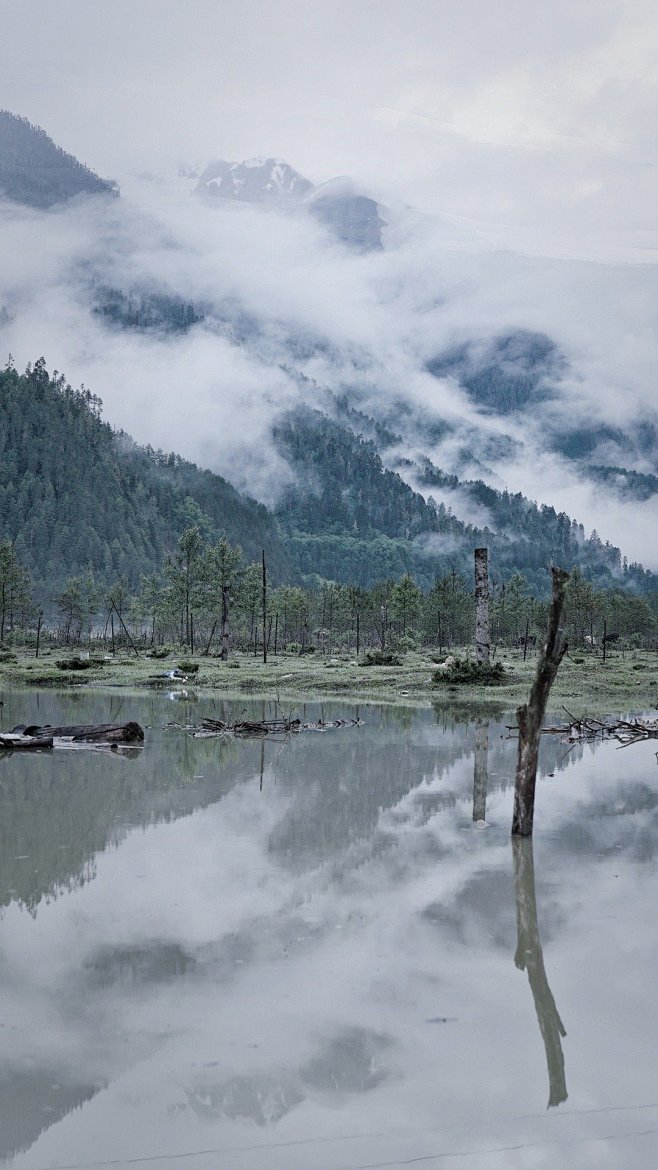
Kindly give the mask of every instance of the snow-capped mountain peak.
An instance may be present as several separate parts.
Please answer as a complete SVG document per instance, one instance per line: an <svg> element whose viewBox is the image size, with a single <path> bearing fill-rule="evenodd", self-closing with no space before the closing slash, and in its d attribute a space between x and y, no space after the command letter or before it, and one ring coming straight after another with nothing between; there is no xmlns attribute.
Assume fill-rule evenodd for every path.
<svg viewBox="0 0 658 1170"><path fill-rule="evenodd" d="M200 176L196 190L213 198L233 199L252 202L287 201L300 201L313 190L313 184L281 158L254 158L239 162L230 162L220 159L211 163Z"/></svg>

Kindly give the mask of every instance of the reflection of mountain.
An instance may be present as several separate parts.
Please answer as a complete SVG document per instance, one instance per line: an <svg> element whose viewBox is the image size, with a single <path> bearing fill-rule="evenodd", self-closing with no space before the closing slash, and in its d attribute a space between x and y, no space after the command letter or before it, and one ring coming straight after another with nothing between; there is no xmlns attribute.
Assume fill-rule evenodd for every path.
<svg viewBox="0 0 658 1170"><path fill-rule="evenodd" d="M295 796L289 811L271 832L269 844L272 854L287 865L304 868L331 859L338 860L350 846L360 841L372 841L374 848L382 847L383 837L373 836L384 810L392 809L428 777L439 776L470 752L470 745L464 740L463 729L450 735L430 734L419 742L402 737L390 726L373 727L369 725L342 736L342 740L323 738L316 745L312 774L301 778L296 763L296 752L303 744L294 744L277 770L278 784ZM441 807L451 807L455 801L454 792L448 791L420 795L419 817L429 817Z"/></svg>
<svg viewBox="0 0 658 1170"><path fill-rule="evenodd" d="M489 830L474 828L471 805L477 748L477 796L484 789L484 722L462 726L429 709L361 708L364 725L321 735L299 735L286 746L239 743L234 754L222 755L221 744L160 730L168 706L163 699L131 696L152 732L138 761L114 766L86 758L88 801L82 808L81 832L88 837L92 800L100 802L94 841L119 841L129 815L135 825L172 820L227 793L224 803L184 822L136 834L101 868L97 882L30 919L11 908L2 920L2 995L21 1027L4 1035L20 1048L21 1060L5 1056L0 1106L13 1119L0 1150L6 1156L30 1144L48 1124L72 1112L52 1144L63 1161L89 1165L96 1133L108 1134L107 1160L162 1154L164 1129L172 1150L281 1145L271 1165L286 1165L287 1144L308 1139L310 1126L325 1139L385 1128L392 1141L413 1115L428 1132L472 1117L472 1100L486 1098L496 1125L528 1125L545 1080L538 1026L544 1039L552 1104L566 1097L561 1022L543 963L534 884L527 857L518 859L515 903L508 835L515 745L500 739L505 721L489 724ZM638 867L616 852L613 883L607 858L594 861L564 829L574 821L580 791L589 840L607 840L631 819L620 814L627 755L602 748L600 773L593 777L589 759L577 760L572 774L542 781L547 831L543 836L539 921L549 921L569 995L570 1034L578 1037L580 1070L602 1066L602 1043L610 1055L629 1024L631 1060L641 1050L632 1090L653 1067L650 1039L633 1049L634 1029L646 1029L646 1003L625 994L629 962L639 987L653 973L655 949L646 925L652 887ZM573 1117L580 1127L587 1108L605 1104L632 1073L610 1059L598 1082L582 1079ZM49 759L52 793L39 789L60 835L55 793L86 799L68 762ZM65 721L75 701L43 695L39 718ZM568 978L581 953L610 973L607 980ZM650 822L652 808L639 780L624 806ZM382 1164L372 1150L339 1159L335 1163ZM111 1085L81 1117L74 1112L103 1083ZM649 788L655 765L652 752L638 772ZM530 978L512 973L516 909L517 961ZM91 718L107 698L84 695ZM24 825L15 802L0 812ZM47 1150L34 1149L34 1165L48 1165ZM308 1147L300 1155L310 1166L322 1164ZM102 804L103 787L116 785L109 807ZM266 754L262 791L258 785L261 746ZM628 940L641 934L643 943L629 955ZM26 1073L27 1051L40 1074ZM228 793L242 776L251 784ZM62 811L75 826L75 807Z"/></svg>
<svg viewBox="0 0 658 1170"><path fill-rule="evenodd" d="M46 1068L25 1070L4 1065L0 1071L0 1159L7 1160L28 1149L46 1129L56 1124L67 1114L83 1105L98 1093L101 1086L68 1081L69 1071L55 1068Z"/></svg>
<svg viewBox="0 0 658 1170"><path fill-rule="evenodd" d="M67 755L66 766L46 756L19 757L15 755L1 762L0 807L0 906L18 901L34 913L41 901L85 884L95 876L94 857L122 839L130 828L176 819L218 801L241 779L258 771L258 745L189 740L184 734L174 732L150 741L138 758L127 761L110 755L95 755L92 766L83 753ZM139 698L140 711L151 714L144 722L158 722L166 703L149 697ZM100 698L86 700L99 714L100 723L108 706Z"/></svg>
<svg viewBox="0 0 658 1170"><path fill-rule="evenodd" d="M391 1043L390 1038L361 1027L351 1027L330 1039L295 1073L257 1073L226 1078L216 1071L209 1069L201 1071L186 1094L189 1107L203 1119L219 1118L246 1119L260 1126L273 1125L311 1095L355 1094L371 1091L387 1078L387 1073L382 1063L382 1056Z"/></svg>
<svg viewBox="0 0 658 1170"><path fill-rule="evenodd" d="M100 988L129 984L147 984L152 985L177 979L194 968L194 959L176 943L156 941L137 945L121 945L114 947L104 947L94 953L84 965L88 985Z"/></svg>

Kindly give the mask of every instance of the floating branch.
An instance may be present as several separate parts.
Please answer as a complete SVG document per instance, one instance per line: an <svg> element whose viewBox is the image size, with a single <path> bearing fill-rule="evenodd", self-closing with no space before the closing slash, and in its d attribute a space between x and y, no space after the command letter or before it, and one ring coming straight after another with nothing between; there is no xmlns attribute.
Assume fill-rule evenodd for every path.
<svg viewBox="0 0 658 1170"><path fill-rule="evenodd" d="M206 738L230 736L241 738L258 738L273 735L287 735L302 732L318 732L352 726L362 726L361 719L341 719L330 721L303 722L299 719L284 718L269 720L243 720L232 723L225 721L205 718L199 724L183 726L172 722L168 726L191 732L195 738Z"/></svg>

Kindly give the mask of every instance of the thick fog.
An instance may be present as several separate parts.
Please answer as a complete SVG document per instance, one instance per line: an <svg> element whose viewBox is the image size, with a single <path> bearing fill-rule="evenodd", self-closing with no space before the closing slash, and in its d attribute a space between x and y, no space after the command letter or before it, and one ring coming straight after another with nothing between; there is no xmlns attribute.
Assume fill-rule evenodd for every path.
<svg viewBox="0 0 658 1170"><path fill-rule="evenodd" d="M651 135L655 107L654 14L649 4L570 3L541 13L509 0L495 10L477 0L456 6L422 0L320 4L311 0L194 2L182 9L168 3L27 2L5 7L0 104L42 125L58 144L121 185L121 200L88 199L43 213L0 205L0 358L11 352L19 368L42 354L74 384L83 382L104 399L106 418L141 441L177 451L217 470L268 503L291 475L269 439L272 420L289 404L327 405L326 390L343 393L397 430L401 403L413 404L402 453L427 452L439 466L554 504L620 546L630 558L653 564L646 540L655 505L623 502L591 484L586 471L546 450L545 428L642 425L656 411L656 172ZM282 156L316 183L346 172L382 205L385 250L364 255L348 251L308 214L216 200L213 206L193 194L196 179L178 177L179 164L203 168L211 158L242 159L254 154ZM556 397L522 418L495 418L477 411L453 379L431 377L425 363L451 346L519 329L546 333L565 357ZM134 296L165 292L206 314L188 333L169 335L112 329L92 310L101 284ZM462 492L449 499L458 515L486 522ZM449 437L429 439L426 427L439 417L451 424ZM651 470L630 452L625 465Z"/></svg>

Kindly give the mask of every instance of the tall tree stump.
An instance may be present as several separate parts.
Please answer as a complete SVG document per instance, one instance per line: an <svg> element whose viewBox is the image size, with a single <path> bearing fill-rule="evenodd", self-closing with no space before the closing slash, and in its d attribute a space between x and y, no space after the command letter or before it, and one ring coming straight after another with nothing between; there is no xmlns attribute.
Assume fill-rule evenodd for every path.
<svg viewBox="0 0 658 1170"><path fill-rule="evenodd" d="M475 640L476 662L481 663L488 663L490 659L489 591L488 570L488 550L486 547L474 549L475 593L476 619L475 632Z"/></svg>
<svg viewBox="0 0 658 1170"><path fill-rule="evenodd" d="M568 573L560 568L552 567L552 595L546 641L538 663L536 675L531 691L529 701L517 710L519 732L512 831L512 835L531 836L533 827L535 789L541 727L551 687L567 647L561 623Z"/></svg>

